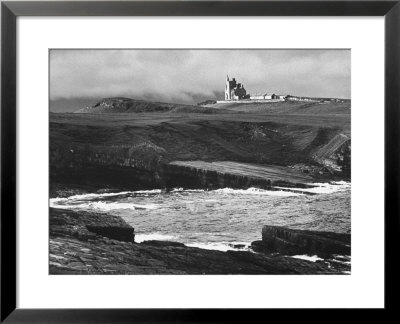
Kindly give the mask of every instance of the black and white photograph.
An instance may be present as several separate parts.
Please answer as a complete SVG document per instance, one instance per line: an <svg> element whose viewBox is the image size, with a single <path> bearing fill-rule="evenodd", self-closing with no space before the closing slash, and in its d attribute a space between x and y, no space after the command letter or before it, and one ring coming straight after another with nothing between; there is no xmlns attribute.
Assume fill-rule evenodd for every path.
<svg viewBox="0 0 400 324"><path fill-rule="evenodd" d="M82 49L49 49L49 275L351 275L351 49Z"/></svg>

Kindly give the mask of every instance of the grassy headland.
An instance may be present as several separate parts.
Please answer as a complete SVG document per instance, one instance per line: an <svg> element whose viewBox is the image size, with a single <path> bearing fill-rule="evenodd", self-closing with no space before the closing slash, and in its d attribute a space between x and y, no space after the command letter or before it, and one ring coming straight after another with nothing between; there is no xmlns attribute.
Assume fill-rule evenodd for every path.
<svg viewBox="0 0 400 324"><path fill-rule="evenodd" d="M51 187L52 191L61 186L90 186L96 188L112 187L119 188L143 189L169 187L171 178L169 164L173 161L204 161L209 162L228 161L261 165L285 167L316 179L348 179L350 175L350 121L351 109L349 103L307 103L295 102L239 104L216 104L205 107L145 102L123 98L103 99L94 106L80 110L73 114L50 114L50 153ZM174 185L178 185L175 168L173 171ZM195 182L188 183L182 180L183 185L199 186ZM219 185L210 182L210 188Z"/></svg>

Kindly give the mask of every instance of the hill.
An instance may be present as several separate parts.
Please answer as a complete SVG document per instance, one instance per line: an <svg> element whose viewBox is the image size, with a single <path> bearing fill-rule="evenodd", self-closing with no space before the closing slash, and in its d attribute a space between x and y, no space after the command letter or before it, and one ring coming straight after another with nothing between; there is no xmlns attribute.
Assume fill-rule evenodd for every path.
<svg viewBox="0 0 400 324"><path fill-rule="evenodd" d="M205 107L190 105L169 103L155 102L119 97L107 98L102 99L92 106L80 109L74 113L76 113L106 114L107 113L141 113L148 112L146 113L155 112L173 112L177 113L182 112L205 113L217 113L221 112L221 109L216 109L212 107Z"/></svg>

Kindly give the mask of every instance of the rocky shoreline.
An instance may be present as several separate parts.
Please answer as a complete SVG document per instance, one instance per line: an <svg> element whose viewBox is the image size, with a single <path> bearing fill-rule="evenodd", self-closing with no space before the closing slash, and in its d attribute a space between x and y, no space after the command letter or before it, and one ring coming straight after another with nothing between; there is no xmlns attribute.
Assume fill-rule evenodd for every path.
<svg viewBox="0 0 400 324"><path fill-rule="evenodd" d="M166 191L176 188L209 190L227 187L244 189L255 187L270 190L290 190L289 188L307 188L308 183L350 180L351 143L350 128L350 104L323 104L286 103L238 112L222 109L201 111L180 107L128 102L113 98L107 101L107 110L100 104L86 110L90 114L50 114L50 197L67 197L76 194L160 189ZM178 242L149 241L135 244L133 228L117 217L106 214L50 208L50 274L278 274L337 274L350 271L349 261L337 255L348 251L348 244L329 234L321 238L321 233L294 232L286 229L273 229L260 235L260 241L253 242L251 251L214 251L185 246ZM298 254L320 255L324 259L314 262L293 258Z"/></svg>
<svg viewBox="0 0 400 324"><path fill-rule="evenodd" d="M135 243L134 236L134 229L119 217L109 215L105 213L98 213L50 208L49 274L56 274L344 274L350 272L350 264L345 256L339 257L341 250L337 250L338 239L325 233L323 239L325 246L334 246L333 250L322 249L325 259L314 262L295 258L289 256L297 253L286 253L283 243L273 245L275 250L270 248L271 244L253 243L253 251L229 251L225 252L188 247L179 242L159 241L147 241L140 243ZM277 242L281 242L283 236L288 238L285 246L290 246L292 237L297 242L303 242L301 252L307 253L306 247L309 245L313 247L309 252L321 254L316 247L321 245L321 237L308 231L294 231L281 228L274 231L270 227L271 236L267 235L268 231L264 226L262 241L267 243L267 239ZM345 246L347 242L342 242L341 248Z"/></svg>

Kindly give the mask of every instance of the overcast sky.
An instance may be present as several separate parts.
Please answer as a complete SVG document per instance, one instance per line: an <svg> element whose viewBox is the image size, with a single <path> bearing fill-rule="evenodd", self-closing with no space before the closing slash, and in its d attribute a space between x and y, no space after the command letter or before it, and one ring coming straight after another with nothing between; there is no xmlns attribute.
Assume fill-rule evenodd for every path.
<svg viewBox="0 0 400 324"><path fill-rule="evenodd" d="M227 74L243 84L249 94L273 93L306 96L350 98L351 94L351 65L350 50L51 50L50 55L50 95L52 111L75 110L82 107L70 107L68 101L78 105L108 97L121 96L132 98L169 102L194 104L205 99L222 99Z"/></svg>

